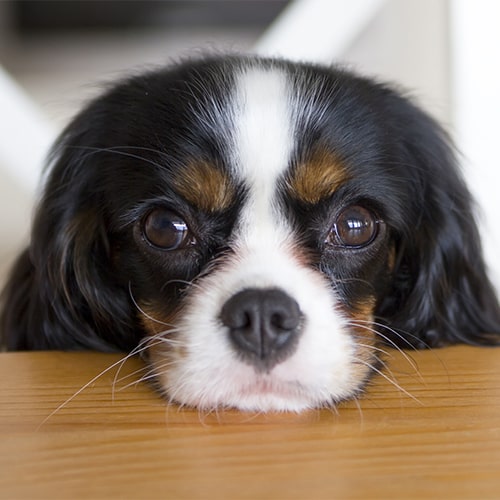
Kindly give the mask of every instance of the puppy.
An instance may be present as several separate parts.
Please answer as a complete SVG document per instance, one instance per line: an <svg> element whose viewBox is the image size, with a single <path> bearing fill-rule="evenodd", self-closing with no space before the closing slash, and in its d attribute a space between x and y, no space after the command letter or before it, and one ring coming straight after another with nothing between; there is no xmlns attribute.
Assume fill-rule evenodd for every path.
<svg viewBox="0 0 500 500"><path fill-rule="evenodd" d="M18 259L5 290L1 324L7 349L80 349L145 352L157 385L170 401L207 410L224 407L255 411L295 411L328 406L359 395L372 375L380 369L381 343L402 347L432 347L460 342L485 345L500 342L500 309L485 271L469 194L459 173L447 135L430 117L389 87L338 69L249 57L230 56L189 61L122 81L91 103L68 126L53 149L28 248Z"/></svg>

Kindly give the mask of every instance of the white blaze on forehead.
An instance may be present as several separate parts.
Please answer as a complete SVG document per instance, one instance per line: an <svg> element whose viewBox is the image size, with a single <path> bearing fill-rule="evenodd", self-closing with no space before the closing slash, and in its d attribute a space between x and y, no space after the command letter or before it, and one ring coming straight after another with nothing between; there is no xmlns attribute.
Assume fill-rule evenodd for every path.
<svg viewBox="0 0 500 500"><path fill-rule="evenodd" d="M286 74L277 68L246 68L237 81L235 101L237 107L235 114L235 150L234 167L236 176L249 188L248 204L242 215L242 230L246 233L252 226L260 232L274 225L274 232L279 221L273 219L272 203L276 192L277 181L282 173L287 169L292 149L293 139L289 93Z"/></svg>
<svg viewBox="0 0 500 500"><path fill-rule="evenodd" d="M273 181L286 169L292 144L292 129L290 121L289 96L286 74L276 69L249 68L238 78L236 93L236 100L238 104L237 117L236 147L239 154L238 170L241 176L249 180L263 184Z"/></svg>

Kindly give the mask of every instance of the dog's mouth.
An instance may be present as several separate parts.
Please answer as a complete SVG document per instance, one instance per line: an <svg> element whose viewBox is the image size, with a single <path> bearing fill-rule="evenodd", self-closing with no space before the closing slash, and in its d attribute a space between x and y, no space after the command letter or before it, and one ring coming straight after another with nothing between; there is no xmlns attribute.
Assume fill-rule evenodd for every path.
<svg viewBox="0 0 500 500"><path fill-rule="evenodd" d="M236 409L241 411L254 412L299 412L318 407L317 403L311 401L306 388L298 381L284 381L270 374L263 375L256 373L253 379L240 384L235 383L234 388L225 393L220 399L208 399L201 397L197 400L189 402L187 404L201 410L226 409Z"/></svg>
<svg viewBox="0 0 500 500"><path fill-rule="evenodd" d="M241 384L239 391L242 396L269 396L273 395L278 397L291 398L299 397L305 395L306 389L298 380L290 380L288 381L282 380L270 373L268 374L256 373L254 379L245 384Z"/></svg>

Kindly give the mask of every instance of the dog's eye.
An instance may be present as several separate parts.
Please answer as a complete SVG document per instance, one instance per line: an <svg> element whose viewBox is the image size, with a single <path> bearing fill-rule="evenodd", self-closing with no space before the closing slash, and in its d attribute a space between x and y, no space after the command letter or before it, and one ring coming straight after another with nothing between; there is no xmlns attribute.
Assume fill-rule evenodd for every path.
<svg viewBox="0 0 500 500"><path fill-rule="evenodd" d="M377 235L379 222L371 211L360 206L350 206L342 211L337 218L332 228L328 237L327 242L333 245L354 248L358 248L363 247L371 243Z"/></svg>
<svg viewBox="0 0 500 500"><path fill-rule="evenodd" d="M166 209L158 208L151 211L145 219L143 227L143 234L147 241L153 246L165 250L174 250L186 247L191 241L189 229L185 221L176 213Z"/></svg>

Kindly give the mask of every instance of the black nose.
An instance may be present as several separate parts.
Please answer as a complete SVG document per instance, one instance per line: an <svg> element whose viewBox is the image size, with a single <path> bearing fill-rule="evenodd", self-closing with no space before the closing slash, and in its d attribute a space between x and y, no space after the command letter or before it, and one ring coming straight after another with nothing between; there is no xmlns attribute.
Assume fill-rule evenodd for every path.
<svg viewBox="0 0 500 500"><path fill-rule="evenodd" d="M300 328L302 317L298 303L286 293L278 289L247 289L238 293L229 299L222 308L220 317L224 325L229 328L230 339L240 355L260 369L269 370L278 363L283 361L294 352L300 335Z"/></svg>

